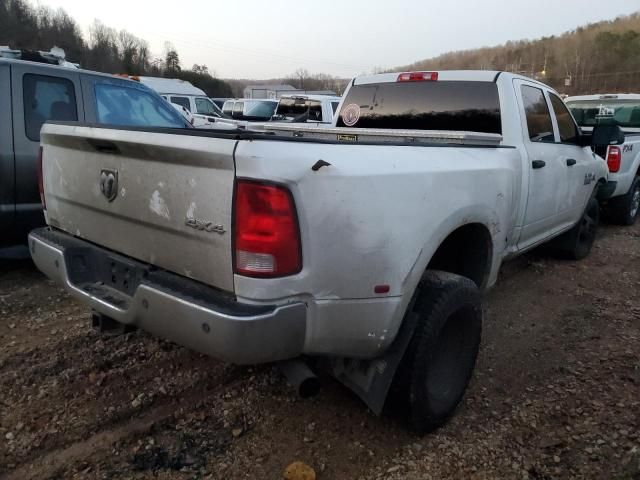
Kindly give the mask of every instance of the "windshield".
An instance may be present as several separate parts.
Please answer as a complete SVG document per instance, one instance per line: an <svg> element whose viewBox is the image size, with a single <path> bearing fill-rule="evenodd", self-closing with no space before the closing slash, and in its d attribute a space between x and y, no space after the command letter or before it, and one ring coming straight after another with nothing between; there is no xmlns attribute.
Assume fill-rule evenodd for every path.
<svg viewBox="0 0 640 480"><path fill-rule="evenodd" d="M460 81L426 81L424 82L402 82L356 85L351 88L342 105L337 123L337 127L395 129L468 131L500 134L501 130L500 105L497 86L494 82Z"/></svg>
<svg viewBox="0 0 640 480"><path fill-rule="evenodd" d="M196 109L196 113L206 115L221 116L222 112L209 98L203 97L196 97L195 100Z"/></svg>
<svg viewBox="0 0 640 480"><path fill-rule="evenodd" d="M185 128L185 124L181 115L158 96L139 88L104 82L95 85L95 94L97 119L99 123L127 126L139 126Z"/></svg>
<svg viewBox="0 0 640 480"><path fill-rule="evenodd" d="M616 124L621 127L634 128L640 128L640 100L630 100L602 99L598 100L567 102L567 105L580 126L592 127L598 125L605 124Z"/></svg>
<svg viewBox="0 0 640 480"><path fill-rule="evenodd" d="M249 117L259 119L269 120L273 115L277 106L277 102L273 101L263 101L261 102L247 102L244 110L243 117Z"/></svg>

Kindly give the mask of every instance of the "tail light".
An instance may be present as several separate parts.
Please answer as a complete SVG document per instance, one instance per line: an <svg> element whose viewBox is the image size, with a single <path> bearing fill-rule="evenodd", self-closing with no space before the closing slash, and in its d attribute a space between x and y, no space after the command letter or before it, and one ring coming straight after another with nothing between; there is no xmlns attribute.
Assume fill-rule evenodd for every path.
<svg viewBox="0 0 640 480"><path fill-rule="evenodd" d="M400 74L397 79L397 82L404 82L427 81L438 81L438 72L406 72Z"/></svg>
<svg viewBox="0 0 640 480"><path fill-rule="evenodd" d="M621 160L622 156L621 149L616 146L609 146L607 154L607 163L609 171L614 173L619 171L621 166Z"/></svg>
<svg viewBox="0 0 640 480"><path fill-rule="evenodd" d="M39 193L42 207L46 211L46 205L44 193L43 174L43 148L39 146L39 151L37 165L37 176Z"/></svg>
<svg viewBox="0 0 640 480"><path fill-rule="evenodd" d="M246 180L239 180L236 185L234 204L235 212L234 239L235 261L235 273L251 277L280 277L297 273L302 269L301 246L298 221L294 201L290 191L286 187Z"/></svg>

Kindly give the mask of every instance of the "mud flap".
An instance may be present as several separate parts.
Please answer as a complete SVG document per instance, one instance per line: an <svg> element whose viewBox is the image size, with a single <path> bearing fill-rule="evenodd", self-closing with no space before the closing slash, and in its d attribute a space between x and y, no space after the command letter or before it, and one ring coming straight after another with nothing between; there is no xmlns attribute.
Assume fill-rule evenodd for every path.
<svg viewBox="0 0 640 480"><path fill-rule="evenodd" d="M419 317L416 313L411 313L406 316L394 341L383 356L366 360L346 358L330 358L322 362L321 366L339 381L359 396L376 415L380 415L383 410L389 389L416 327Z"/></svg>

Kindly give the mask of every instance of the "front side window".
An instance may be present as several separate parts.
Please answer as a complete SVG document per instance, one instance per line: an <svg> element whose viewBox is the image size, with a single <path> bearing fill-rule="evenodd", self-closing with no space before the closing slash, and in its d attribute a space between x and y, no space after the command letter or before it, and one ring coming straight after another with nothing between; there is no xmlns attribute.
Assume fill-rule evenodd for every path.
<svg viewBox="0 0 640 480"><path fill-rule="evenodd" d="M189 98L185 97L172 96L171 99L171 103L173 103L179 105L183 107L188 111L189 111L190 113L191 109Z"/></svg>
<svg viewBox="0 0 640 480"><path fill-rule="evenodd" d="M537 142L554 143L555 139L553 131L551 116L549 110L543 91L541 89L526 85L522 85L521 89L529 136L531 142Z"/></svg>
<svg viewBox="0 0 640 480"><path fill-rule="evenodd" d="M177 128L185 128L185 124L180 114L169 105L150 93L139 88L133 88L119 84L103 83L95 84L96 109L98 122L104 124L127 126L164 127Z"/></svg>
<svg viewBox="0 0 640 480"><path fill-rule="evenodd" d="M26 74L23 78L23 96L25 127L26 136L33 141L40 141L40 130L44 122L48 120L71 121L77 121L78 119L75 91L73 83L69 80L64 78L31 74Z"/></svg>
<svg viewBox="0 0 640 480"><path fill-rule="evenodd" d="M196 113L206 115L220 116L221 111L219 109L210 99L203 97L196 97L195 99Z"/></svg>
<svg viewBox="0 0 640 480"><path fill-rule="evenodd" d="M569 111L563 101L559 97L554 94L550 93L551 103L557 120L561 142L566 143L576 143L579 135L578 129Z"/></svg>

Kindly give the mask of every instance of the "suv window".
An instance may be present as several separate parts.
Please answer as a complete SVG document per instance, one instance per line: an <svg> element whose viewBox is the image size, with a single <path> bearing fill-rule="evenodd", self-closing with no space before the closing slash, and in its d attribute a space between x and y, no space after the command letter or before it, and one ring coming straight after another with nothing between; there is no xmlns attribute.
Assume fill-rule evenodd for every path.
<svg viewBox="0 0 640 480"><path fill-rule="evenodd" d="M468 131L498 134L502 132L501 125L500 105L497 85L493 82L461 81L426 81L422 82L396 82L358 85L352 86L342 105L337 123L337 127L429 130Z"/></svg>
<svg viewBox="0 0 640 480"><path fill-rule="evenodd" d="M556 94L549 93L553 109L557 120L560 137L560 141L566 143L576 143L579 135L578 129L566 105Z"/></svg>
<svg viewBox="0 0 640 480"><path fill-rule="evenodd" d="M31 74L25 74L23 78L23 96L25 127L26 136L33 141L40 141L40 130L44 122L48 120L78 121L76 98L74 86L70 80L64 78Z"/></svg>
<svg viewBox="0 0 640 480"><path fill-rule="evenodd" d="M240 117L243 115L244 103L245 102L236 102L233 107L233 116L236 117Z"/></svg>
<svg viewBox="0 0 640 480"><path fill-rule="evenodd" d="M526 118L530 141L534 142L555 142L550 112L543 92L541 89L526 85L522 85L521 89Z"/></svg>
<svg viewBox="0 0 640 480"><path fill-rule="evenodd" d="M232 101L226 101L223 106L223 113L229 116L231 116L233 109L234 103L236 102Z"/></svg>
<svg viewBox="0 0 640 480"><path fill-rule="evenodd" d="M181 106L185 108L190 112L191 111L191 107L190 103L189 98L185 97L180 97L172 96L171 99L171 103L173 103Z"/></svg>
<svg viewBox="0 0 640 480"><path fill-rule="evenodd" d="M186 128L181 115L173 108L150 93L139 88L134 88L108 83L97 83L95 89L97 119L99 123L126 126L140 126Z"/></svg>
<svg viewBox="0 0 640 480"><path fill-rule="evenodd" d="M339 102L331 102L332 109L334 114L335 114L337 109L339 105Z"/></svg>

